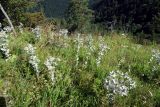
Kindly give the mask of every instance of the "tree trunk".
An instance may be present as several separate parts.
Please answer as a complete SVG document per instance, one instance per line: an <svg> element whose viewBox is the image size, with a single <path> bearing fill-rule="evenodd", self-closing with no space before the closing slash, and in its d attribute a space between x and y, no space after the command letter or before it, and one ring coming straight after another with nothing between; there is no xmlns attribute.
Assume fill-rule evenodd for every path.
<svg viewBox="0 0 160 107"><path fill-rule="evenodd" d="M3 13L7 19L9 24L13 31L16 36L16 32L12 23L10 19L4 9L2 5L1 4L0 2L0 8Z"/></svg>

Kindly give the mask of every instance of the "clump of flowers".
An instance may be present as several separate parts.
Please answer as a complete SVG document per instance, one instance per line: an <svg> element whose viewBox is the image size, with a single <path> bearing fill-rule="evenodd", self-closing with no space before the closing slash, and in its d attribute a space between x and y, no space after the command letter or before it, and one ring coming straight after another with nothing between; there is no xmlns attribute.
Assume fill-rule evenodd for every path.
<svg viewBox="0 0 160 107"><path fill-rule="evenodd" d="M67 37L68 33L68 30L66 29L60 29L59 31L59 35L62 36Z"/></svg>
<svg viewBox="0 0 160 107"><path fill-rule="evenodd" d="M88 36L88 46L90 51L93 52L95 49L95 47L93 43L93 38L91 34Z"/></svg>
<svg viewBox="0 0 160 107"><path fill-rule="evenodd" d="M111 71L107 77L106 78L104 83L104 87L111 93L109 94L117 94L121 96L127 96L130 89L132 89L136 87L136 82L132 80L132 78L127 74L129 73L124 73L118 70L116 71Z"/></svg>
<svg viewBox="0 0 160 107"><path fill-rule="evenodd" d="M153 49L152 52L152 57L151 57L150 61L151 63L154 59L160 66L160 54L159 50L157 50Z"/></svg>
<svg viewBox="0 0 160 107"><path fill-rule="evenodd" d="M7 26L3 28L3 30L9 33L13 30L13 28L9 26Z"/></svg>
<svg viewBox="0 0 160 107"><path fill-rule="evenodd" d="M35 53L35 49L37 49L31 45L33 44L28 44L24 49L26 50L28 55L29 55L29 62L33 68L37 75L38 77L39 75L39 71L40 73L39 68L38 66L40 61L37 57Z"/></svg>
<svg viewBox="0 0 160 107"><path fill-rule="evenodd" d="M86 59L85 64L86 66L88 62L86 61L88 61L90 56L91 56L92 52L94 52L95 48L94 44L93 43L93 39L91 33L87 38L87 48Z"/></svg>
<svg viewBox="0 0 160 107"><path fill-rule="evenodd" d="M37 28L32 29L32 31L35 35L35 37L38 41L41 37L41 31L40 26L35 27Z"/></svg>
<svg viewBox="0 0 160 107"><path fill-rule="evenodd" d="M102 58L106 52L106 51L110 49L107 45L104 44L104 41L102 37L100 38L99 51L98 56L96 60L97 65L98 67L101 62Z"/></svg>
<svg viewBox="0 0 160 107"><path fill-rule="evenodd" d="M153 73L152 71L153 75L159 68L160 62L160 51L155 49L152 50L152 55L148 63L151 65L152 65L152 69Z"/></svg>
<svg viewBox="0 0 160 107"><path fill-rule="evenodd" d="M4 58L8 59L10 55L9 52L10 54L9 50L10 51L8 48L8 44L9 40L8 42L8 36L5 31L1 31L0 34L0 50Z"/></svg>
<svg viewBox="0 0 160 107"><path fill-rule="evenodd" d="M57 63L61 60L58 58L56 58L49 56L45 62L44 64L45 64L49 71L51 76L51 79L54 85L55 79L56 66L59 64Z"/></svg>
<svg viewBox="0 0 160 107"><path fill-rule="evenodd" d="M77 45L76 58L76 66L78 66L79 60L79 53L80 49L83 44L83 40L84 39L80 38L80 34L78 32L76 41Z"/></svg>

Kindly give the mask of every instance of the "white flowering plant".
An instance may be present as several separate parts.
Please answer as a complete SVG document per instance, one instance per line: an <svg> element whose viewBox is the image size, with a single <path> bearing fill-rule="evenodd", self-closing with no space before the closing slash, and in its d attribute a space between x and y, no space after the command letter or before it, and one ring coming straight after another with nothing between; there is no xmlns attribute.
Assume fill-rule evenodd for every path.
<svg viewBox="0 0 160 107"><path fill-rule="evenodd" d="M57 58L49 56L46 60L45 63L44 63L47 68L49 72L50 76L51 79L53 84L55 83L55 76L56 68L58 64L58 63L60 60L61 59Z"/></svg>
<svg viewBox="0 0 160 107"><path fill-rule="evenodd" d="M32 29L33 34L34 32L35 38L37 40L41 39L41 30L40 26L35 27L37 28Z"/></svg>
<svg viewBox="0 0 160 107"><path fill-rule="evenodd" d="M96 59L96 63L98 67L99 66L101 62L103 57L108 50L110 50L110 48L106 45L107 44L101 43L99 45L99 50L98 55Z"/></svg>
<svg viewBox="0 0 160 107"><path fill-rule="evenodd" d="M10 55L10 51L8 47L9 47L8 44L9 43L8 39L8 35L5 31L1 31L0 34L0 51L2 54L3 58L4 58L8 59Z"/></svg>
<svg viewBox="0 0 160 107"><path fill-rule="evenodd" d="M117 95L123 96L127 96L129 92L129 90L130 90L136 87L136 82L127 74L129 73L124 73L118 70L116 71L111 71L107 77L106 78L104 84L105 90L106 88L109 92L110 93L115 95L119 94Z"/></svg>
<svg viewBox="0 0 160 107"><path fill-rule="evenodd" d="M24 49L27 53L29 57L29 65L30 63L36 73L36 74L38 77L40 72L39 69L39 63L40 61L36 55L35 50L36 48L31 45L33 44L28 44Z"/></svg>

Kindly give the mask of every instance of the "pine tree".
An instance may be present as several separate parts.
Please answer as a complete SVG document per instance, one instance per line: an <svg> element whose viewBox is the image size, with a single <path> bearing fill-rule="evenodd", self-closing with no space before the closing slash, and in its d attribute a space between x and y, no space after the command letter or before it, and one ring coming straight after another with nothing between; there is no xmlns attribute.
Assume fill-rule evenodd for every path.
<svg viewBox="0 0 160 107"><path fill-rule="evenodd" d="M66 16L66 20L68 24L68 28L72 30L71 31L75 30L79 30L81 32L85 32L89 28L91 20L92 20L92 12L88 5L89 1L87 0L70 0L68 10L67 8Z"/></svg>

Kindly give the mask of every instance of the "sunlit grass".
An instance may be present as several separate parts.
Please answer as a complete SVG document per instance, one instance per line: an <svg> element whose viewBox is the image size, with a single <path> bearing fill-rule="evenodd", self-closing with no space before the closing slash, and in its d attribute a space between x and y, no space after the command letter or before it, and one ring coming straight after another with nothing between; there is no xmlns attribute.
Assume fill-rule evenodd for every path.
<svg viewBox="0 0 160 107"><path fill-rule="evenodd" d="M110 49L106 51L99 65L97 67L96 59L100 50L98 47L101 41L97 35L92 34L93 38L93 46L95 46L95 49L88 58L86 58L88 49L87 38L88 34L85 35L85 37L81 37L83 40L83 44L80 48L78 55L79 59L78 65L76 67L77 43L77 35L66 38L62 36L55 36L51 37L43 33L40 40L34 40L34 34L28 31L24 31L23 33L16 37L10 35L9 42L9 47L11 56L7 62L2 58L0 58L0 93L7 92L6 95L10 96L10 100L9 104L15 107L26 107L30 106L39 107L59 107L63 106L80 107L93 106L100 107L107 107L110 105L108 95L109 91L104 88L104 81L106 77L111 71L116 70L120 70L125 73L126 71L136 82L136 88L130 90L127 96L123 96L115 95L112 107L125 107L129 106L144 107L155 107L160 105L160 96L159 94L160 90L159 86L160 76L152 76L147 74L152 74L151 70L153 66L148 64L149 61L152 55L152 49L158 49L158 46L154 44L152 45L142 45L134 43L132 37L123 36L120 34L116 34L105 35L103 38L104 42ZM35 71L31 67L28 62L28 58L27 54L24 49L28 43L32 44L36 49L36 56L40 59L39 67L40 73L38 77L35 75ZM49 56L60 58L61 61L57 65L55 73L55 82L56 83L52 84L53 81L50 78L50 74L47 68L44 63ZM160 75L160 67L156 71L157 75ZM85 61L87 61L87 65L85 65ZM7 81L8 85L3 81Z"/></svg>

